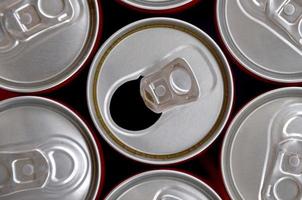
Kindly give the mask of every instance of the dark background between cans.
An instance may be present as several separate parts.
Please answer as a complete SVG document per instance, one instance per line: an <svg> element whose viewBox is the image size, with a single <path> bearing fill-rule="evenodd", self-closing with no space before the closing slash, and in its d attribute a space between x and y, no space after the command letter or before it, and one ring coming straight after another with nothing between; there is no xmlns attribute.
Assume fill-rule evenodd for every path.
<svg viewBox="0 0 302 200"><path fill-rule="evenodd" d="M229 199L223 183L220 167L220 155L222 143L225 133L225 129L221 134L217 140L205 151L198 156L188 161L179 164L167 166L155 166L139 163L131 160L118 153L105 142L97 132L89 115L86 98L86 85L88 72L90 67L90 63L88 63L76 78L67 85L49 93L38 94L38 96L47 97L62 102L76 111L80 114L96 134L101 144L104 153L105 169L105 180L100 199L102 199L116 186L122 181L134 175L148 170L161 169L174 169L187 172L198 177L207 183L224 199ZM141 19L158 16L171 17L184 20L197 26L211 36L219 45L227 56L233 73L235 89L235 101L231 118L237 113L242 106L255 97L267 91L284 86L263 81L245 72L236 63L228 54L219 38L218 32L216 28L215 13L216 0L203 0L192 8L186 10L176 14L166 14L162 15L156 14L145 14L125 7L112 0L102 0L103 20L103 32L100 45L118 30L128 24ZM0 99L2 100L10 97L22 95L7 92L0 90ZM256 40L261 38L250 38ZM138 119L137 123L141 123ZM131 112L128 116L131 117Z"/></svg>

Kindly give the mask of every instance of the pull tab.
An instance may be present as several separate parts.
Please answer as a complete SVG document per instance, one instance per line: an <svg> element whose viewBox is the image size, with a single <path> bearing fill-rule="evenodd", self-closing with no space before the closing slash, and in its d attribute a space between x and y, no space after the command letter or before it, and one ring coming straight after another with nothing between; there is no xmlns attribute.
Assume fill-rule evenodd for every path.
<svg viewBox="0 0 302 200"><path fill-rule="evenodd" d="M51 138L48 142L39 147L46 155L51 167L51 173L47 183L45 186L45 190L52 192L68 192L68 191L76 188L85 178L88 171L88 160L87 156L81 146L75 141L69 138L60 137Z"/></svg>
<svg viewBox="0 0 302 200"><path fill-rule="evenodd" d="M12 0L11 2L6 4L8 6L5 8L0 10L0 23L2 27L4 33L9 33L3 36L5 36L3 40L9 41L13 40L15 42L10 42L10 46L5 49L9 50L15 47L22 41L27 41L45 32L60 26L71 21L75 14L74 8L70 0ZM1 49L1 38L0 40L0 51Z"/></svg>
<svg viewBox="0 0 302 200"><path fill-rule="evenodd" d="M292 200L297 200L302 198L302 181L300 177L302 174L302 164L301 160L302 156L302 140L294 139L288 139L290 140L283 141L278 145L277 150L277 157L274 162L274 166L272 166L270 174L266 174L267 178L265 188L265 194L262 199L271 200L281 200L285 199Z"/></svg>
<svg viewBox="0 0 302 200"><path fill-rule="evenodd" d="M204 200L206 199L201 199L197 197L192 193L188 191L183 188L177 187L170 187L172 188L167 188L157 193L156 198L155 196L154 200Z"/></svg>
<svg viewBox="0 0 302 200"><path fill-rule="evenodd" d="M302 104L298 103L292 103L284 107L272 120L270 127L269 141L268 146L268 153L266 159L264 168L265 170L262 177L262 181L260 199L267 200L300 200L302 197L302 128L301 124L302 120Z"/></svg>
<svg viewBox="0 0 302 200"><path fill-rule="evenodd" d="M146 76L141 80L140 91L142 97L147 107L156 113L160 113L169 109L173 107L189 103L197 100L199 96L199 87L196 79L192 71L190 66L183 58L177 58L158 71L153 73Z"/></svg>
<svg viewBox="0 0 302 200"><path fill-rule="evenodd" d="M269 0L268 4L267 5L267 14L270 19L276 24L286 31L289 35L297 44L302 45L302 1L300 0Z"/></svg>
<svg viewBox="0 0 302 200"><path fill-rule="evenodd" d="M36 189L43 189L43 191L55 194L60 193L60 195L75 189L80 185L86 176L88 171L88 159L84 151L79 144L71 139L63 137L55 137L51 138L48 138L46 143L38 143L38 145L32 144L18 144L10 145L10 147L15 147L19 149L25 149L31 146L37 146L33 151L14 152L0 151L0 197L14 194L14 193Z"/></svg>
<svg viewBox="0 0 302 200"><path fill-rule="evenodd" d="M41 152L37 150L32 150L34 151L30 151L22 153L16 153L0 152L0 197L3 196L18 192L37 188L41 188L46 183L50 173L50 168L46 158Z"/></svg>

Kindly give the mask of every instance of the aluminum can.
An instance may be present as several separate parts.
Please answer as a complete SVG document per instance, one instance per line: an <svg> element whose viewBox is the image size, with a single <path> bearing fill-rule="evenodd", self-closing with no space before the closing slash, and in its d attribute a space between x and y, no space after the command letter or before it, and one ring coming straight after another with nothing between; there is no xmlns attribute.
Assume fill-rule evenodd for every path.
<svg viewBox="0 0 302 200"><path fill-rule="evenodd" d="M180 199L184 199L188 200L192 199L201 200L222 200L213 189L206 184L200 180L192 176L185 173L180 172L171 170L156 170L154 171L150 171L139 174L125 181L115 188L104 200L113 200L117 199L122 200L140 200L142 199L147 200Z"/></svg>
<svg viewBox="0 0 302 200"><path fill-rule="evenodd" d="M183 10L192 6L200 1L201 0L116 0L120 3L132 8L147 12L161 12L159 13L168 12L177 12Z"/></svg>
<svg viewBox="0 0 302 200"><path fill-rule="evenodd" d="M100 19L99 8L97 0L2 0L0 3L0 88L18 92L38 92L47 90L66 82L78 71L90 55L97 40L97 36L100 28Z"/></svg>
<svg viewBox="0 0 302 200"><path fill-rule="evenodd" d="M53 199L68 200L72 199L77 200L91 200L96 198L100 188L101 180L103 176L101 164L102 164L99 150L97 144L88 128L80 118L70 110L64 106L54 101L39 97L28 96L8 99L0 102L0 198L4 200L11 200L15 199L30 200Z"/></svg>
<svg viewBox="0 0 302 200"><path fill-rule="evenodd" d="M233 100L233 86L232 77L228 63L222 52L212 39L205 33L196 27L186 22L170 18L151 18L135 22L121 29L106 41L95 58L89 74L87 90L88 102L90 113L95 124L101 134L109 144L124 155L141 162L153 164L171 164L186 160L196 155L208 147L220 133L229 116ZM133 100L127 90L122 98L116 94L128 84L133 85L129 93L137 95ZM156 120L142 128L140 122L148 115L155 116ZM119 125L117 119L121 117L122 110L126 110L123 116L125 126ZM137 111L139 106L149 110L144 113ZM128 127L131 119L135 127L132 129ZM118 118L112 114L115 109L117 114ZM139 121L132 120L135 116ZM135 102L128 106L128 102Z"/></svg>
<svg viewBox="0 0 302 200"><path fill-rule="evenodd" d="M236 60L248 71L267 80L283 83L293 83L302 82L302 72L301 68L302 58L302 6L300 0L257 0L253 1L247 0L218 0L216 11L218 23L218 27L223 41L227 49Z"/></svg>
<svg viewBox="0 0 302 200"><path fill-rule="evenodd" d="M301 185L302 153L301 149L302 127L302 88L294 87L288 87L271 91L260 96L249 103L239 112L230 126L223 144L222 155L222 169L224 181L227 188L232 199L241 200L278 200L301 199Z"/></svg>

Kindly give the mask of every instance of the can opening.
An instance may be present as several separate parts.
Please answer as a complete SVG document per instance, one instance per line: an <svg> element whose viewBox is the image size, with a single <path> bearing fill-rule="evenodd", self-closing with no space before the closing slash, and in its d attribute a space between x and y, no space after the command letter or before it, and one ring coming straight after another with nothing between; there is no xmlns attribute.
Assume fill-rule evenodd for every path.
<svg viewBox="0 0 302 200"><path fill-rule="evenodd" d="M114 93L111 100L110 105L110 113L113 120L116 124L122 128L132 131L138 131L143 130L151 126L156 123L156 122L160 117L162 113L156 113L150 110L145 104L140 94L140 84L142 77L135 80L129 81L120 86Z"/></svg>

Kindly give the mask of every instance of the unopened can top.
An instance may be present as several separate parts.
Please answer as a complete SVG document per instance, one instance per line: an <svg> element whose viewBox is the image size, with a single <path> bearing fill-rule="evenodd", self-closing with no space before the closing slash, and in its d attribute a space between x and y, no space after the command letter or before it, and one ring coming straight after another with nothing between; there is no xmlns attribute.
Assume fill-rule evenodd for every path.
<svg viewBox="0 0 302 200"><path fill-rule="evenodd" d="M165 200L169 199L174 200L220 200L221 198L217 195L215 191L206 184L198 179L192 176L185 173L180 172L171 170L157 170L143 173L135 176L125 181L115 188L105 199L108 200L142 200L140 199L149 200Z"/></svg>
<svg viewBox="0 0 302 200"><path fill-rule="evenodd" d="M0 3L0 87L4 89L21 92L36 92L48 89L58 85L66 80L76 73L90 54L95 43L99 27L99 15L98 4L96 0L2 0Z"/></svg>
<svg viewBox="0 0 302 200"><path fill-rule="evenodd" d="M218 25L222 38L231 54L249 71L261 77L272 81L288 83L302 82L302 70L301 66L302 60L302 5L300 0L218 0L217 7L217 12Z"/></svg>
<svg viewBox="0 0 302 200"><path fill-rule="evenodd" d="M269 92L258 97L247 105L239 112L229 128L224 143L222 153L222 168L225 184L232 199L243 200L253 200L257 199L262 200L266 199L275 200L301 199L302 195L302 183L301 178L302 164L302 88L293 87L279 89Z"/></svg>
<svg viewBox="0 0 302 200"><path fill-rule="evenodd" d="M89 76L87 92L90 113L101 135L117 150L130 158L143 162L155 164L165 164L179 162L190 158L205 149L218 136L228 117L231 109L233 98L233 86L231 73L226 59L220 49L211 38L199 29L188 23L179 20L168 18L150 18L133 23L123 28L116 33L102 46L93 63ZM116 94L128 84L134 85L132 94L138 92L138 97L134 99L133 107L126 108L130 111L126 114L125 122L134 117L133 111L137 110L141 99L150 110L160 115L157 121L147 127L136 130L131 130L118 124L113 114L115 100L127 107L127 95L117 100ZM145 118L145 115L138 113L137 118Z"/></svg>
<svg viewBox="0 0 302 200"><path fill-rule="evenodd" d="M0 108L0 199L9 200L17 199L28 200L55 199L68 200L72 199L79 200L88 200L95 199L100 185L101 171L101 166L100 155L98 149L91 133L87 127L80 118L67 108L60 104L44 98L27 96L29 97L19 97L1 101Z"/></svg>
<svg viewBox="0 0 302 200"><path fill-rule="evenodd" d="M195 0L122 0L120 1L134 7L146 10L151 10L155 11L168 10L178 8L190 3L191 3Z"/></svg>

